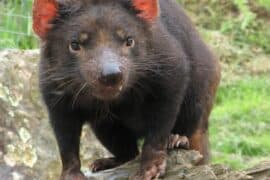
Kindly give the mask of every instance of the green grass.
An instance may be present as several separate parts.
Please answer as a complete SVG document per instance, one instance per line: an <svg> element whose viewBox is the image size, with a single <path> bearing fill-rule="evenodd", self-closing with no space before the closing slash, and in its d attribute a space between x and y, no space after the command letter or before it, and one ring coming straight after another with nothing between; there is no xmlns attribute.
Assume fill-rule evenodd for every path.
<svg viewBox="0 0 270 180"><path fill-rule="evenodd" d="M249 167L253 164L264 158L270 158L270 89L270 78L265 76L255 77L247 76L241 80L233 82L232 84L222 85L219 90L216 101L216 105L212 113L210 131L211 143L213 154L213 162L220 163L226 163L230 165L234 168L244 168Z"/></svg>
<svg viewBox="0 0 270 180"><path fill-rule="evenodd" d="M197 25L202 29L212 31L217 31L229 38L231 45L242 48L246 48L250 50L255 49L259 49L265 53L270 53L270 44L268 40L270 37L270 28L269 30L270 23L269 19L270 15L270 5L269 0L263 0L249 1L253 3L248 3L248 0L232 0L226 1L206 0L202 1L196 0L178 0L190 11Z"/></svg>
<svg viewBox="0 0 270 180"><path fill-rule="evenodd" d="M34 36L32 32L31 12L32 4L32 0L2 0L4 1L0 1L0 49L9 48L14 48L29 49L37 47L37 40Z"/></svg>
<svg viewBox="0 0 270 180"><path fill-rule="evenodd" d="M270 12L270 0L258 0L258 3L263 7L269 10Z"/></svg>

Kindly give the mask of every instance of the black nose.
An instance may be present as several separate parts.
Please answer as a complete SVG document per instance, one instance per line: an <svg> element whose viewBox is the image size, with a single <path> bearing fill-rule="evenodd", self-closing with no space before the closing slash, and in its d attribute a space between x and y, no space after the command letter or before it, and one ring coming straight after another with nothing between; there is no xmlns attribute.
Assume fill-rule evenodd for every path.
<svg viewBox="0 0 270 180"><path fill-rule="evenodd" d="M115 63L107 63L103 65L103 68L101 74L99 78L100 83L101 83L105 86L114 86L118 85L122 82L123 78L123 74L121 70L119 65Z"/></svg>

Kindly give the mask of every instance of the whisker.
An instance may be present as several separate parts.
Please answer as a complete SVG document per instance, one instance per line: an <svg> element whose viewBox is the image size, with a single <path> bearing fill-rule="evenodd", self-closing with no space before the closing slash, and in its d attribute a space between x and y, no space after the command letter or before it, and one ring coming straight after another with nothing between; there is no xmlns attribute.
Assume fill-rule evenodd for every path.
<svg viewBox="0 0 270 180"><path fill-rule="evenodd" d="M79 95L87 85L87 83L84 83L77 93L75 94L74 99L72 103L72 110L74 108L76 101L77 100Z"/></svg>
<svg viewBox="0 0 270 180"><path fill-rule="evenodd" d="M57 104L61 102L61 101L65 96L65 94L63 94L63 95L56 99L54 103L52 104L52 108L55 108Z"/></svg>

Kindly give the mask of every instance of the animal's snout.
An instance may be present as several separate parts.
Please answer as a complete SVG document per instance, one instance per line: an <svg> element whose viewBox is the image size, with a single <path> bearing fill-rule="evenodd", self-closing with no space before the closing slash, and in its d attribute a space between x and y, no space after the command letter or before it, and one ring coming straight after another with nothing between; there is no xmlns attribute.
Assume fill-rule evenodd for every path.
<svg viewBox="0 0 270 180"><path fill-rule="evenodd" d="M103 86L110 87L120 86L122 84L123 80L123 72L121 70L121 66L119 64L110 62L112 63L106 63L103 65L99 79L99 81Z"/></svg>

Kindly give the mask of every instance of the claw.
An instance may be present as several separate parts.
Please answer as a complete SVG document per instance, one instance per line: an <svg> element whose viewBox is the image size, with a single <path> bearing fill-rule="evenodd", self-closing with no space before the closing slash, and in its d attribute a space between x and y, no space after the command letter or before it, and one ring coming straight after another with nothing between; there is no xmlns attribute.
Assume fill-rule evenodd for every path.
<svg viewBox="0 0 270 180"><path fill-rule="evenodd" d="M189 149L189 141L187 137L185 136L181 136L177 134L171 134L169 138L169 139L168 143L167 148L171 150L171 149L178 148Z"/></svg>

